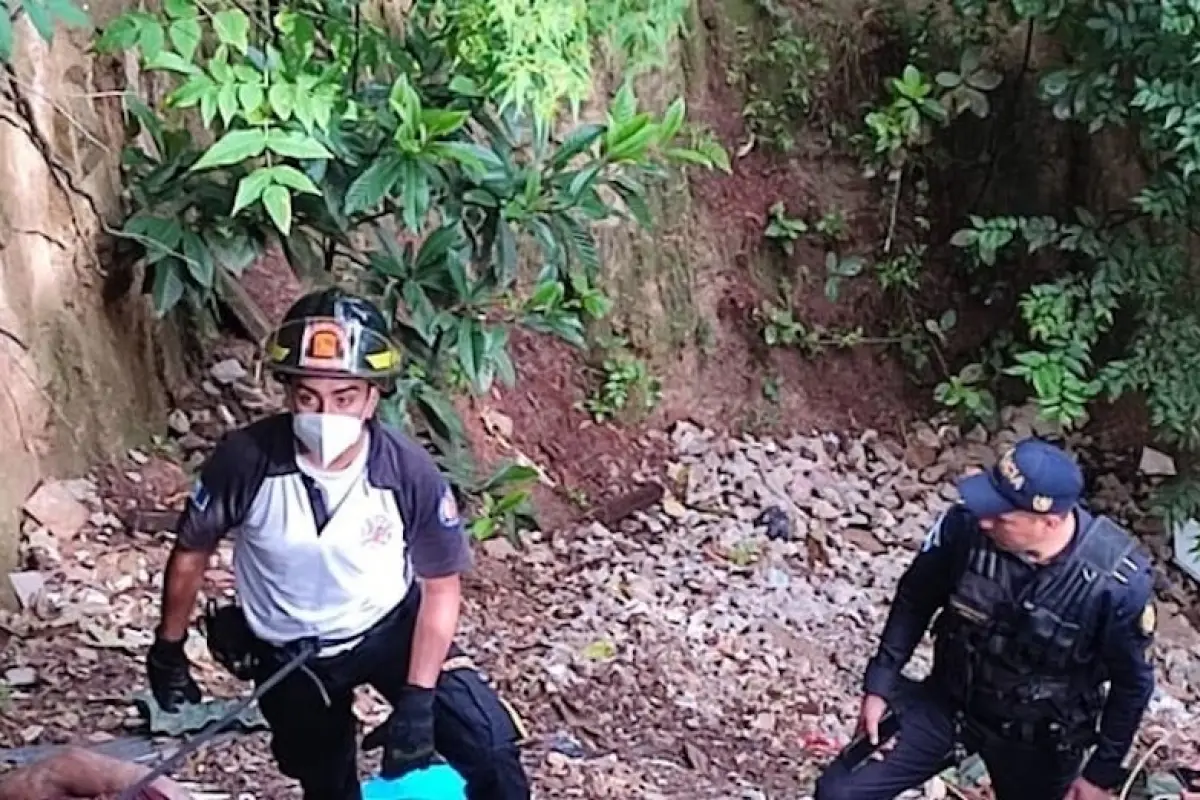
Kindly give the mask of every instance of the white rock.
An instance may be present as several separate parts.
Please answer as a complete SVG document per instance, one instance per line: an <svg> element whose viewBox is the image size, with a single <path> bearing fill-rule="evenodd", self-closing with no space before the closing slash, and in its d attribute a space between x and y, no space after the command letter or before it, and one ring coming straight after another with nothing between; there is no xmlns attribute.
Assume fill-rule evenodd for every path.
<svg viewBox="0 0 1200 800"><path fill-rule="evenodd" d="M247 375L245 367L236 359L231 358L219 362L213 365L210 369L210 376L220 384L229 385L241 379Z"/></svg>

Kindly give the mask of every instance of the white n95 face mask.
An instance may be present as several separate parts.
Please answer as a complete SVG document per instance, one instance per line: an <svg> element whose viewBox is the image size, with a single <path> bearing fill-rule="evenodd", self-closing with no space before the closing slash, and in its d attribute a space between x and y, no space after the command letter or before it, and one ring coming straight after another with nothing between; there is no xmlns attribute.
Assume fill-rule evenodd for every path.
<svg viewBox="0 0 1200 800"><path fill-rule="evenodd" d="M345 415L303 412L293 414L293 431L295 436L318 461L322 467L326 467L356 443L362 434L364 422L357 417Z"/></svg>

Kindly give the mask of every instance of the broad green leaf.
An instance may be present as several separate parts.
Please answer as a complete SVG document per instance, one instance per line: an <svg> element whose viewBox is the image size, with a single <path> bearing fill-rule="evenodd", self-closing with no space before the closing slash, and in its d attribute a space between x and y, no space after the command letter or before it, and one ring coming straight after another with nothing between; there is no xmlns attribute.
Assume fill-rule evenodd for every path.
<svg viewBox="0 0 1200 800"><path fill-rule="evenodd" d="M260 167L242 178L239 182L233 206L229 216L236 216L240 210L251 205L260 199L266 188L272 184L272 168Z"/></svg>
<svg viewBox="0 0 1200 800"><path fill-rule="evenodd" d="M179 301L183 297L185 286L181 273L184 264L175 258L171 258L159 262L153 266L154 274L152 289L152 294L156 315L161 318L173 308Z"/></svg>
<svg viewBox="0 0 1200 800"><path fill-rule="evenodd" d="M675 100L668 108L659 127L659 140L665 143L673 139L680 129L682 125L686 111L685 100L681 97Z"/></svg>
<svg viewBox="0 0 1200 800"><path fill-rule="evenodd" d="M577 204L579 199L586 189L591 188L604 166L604 162L598 161L586 168L579 171L572 180L567 190L571 204Z"/></svg>
<svg viewBox="0 0 1200 800"><path fill-rule="evenodd" d="M421 386L415 395L414 400L425 421L436 435L447 441L454 442L462 441L464 434L464 427L462 421L450 400L443 394L427 384Z"/></svg>
<svg viewBox="0 0 1200 800"><path fill-rule="evenodd" d="M146 249L148 262L153 263L168 256L173 255L182 238L182 228L178 219L153 216L146 214L138 214L131 218L122 229Z"/></svg>
<svg viewBox="0 0 1200 800"><path fill-rule="evenodd" d="M418 274L432 267L438 267L442 265L452 248L463 240L458 225L446 225L439 228L429 235L421 245L416 257L414 266Z"/></svg>
<svg viewBox="0 0 1200 800"><path fill-rule="evenodd" d="M168 29L168 36L173 46L186 62L191 62L202 38L202 33L199 21L193 18L179 19L171 24Z"/></svg>
<svg viewBox="0 0 1200 800"><path fill-rule="evenodd" d="M262 203L275 225L285 236L289 234L292 222L291 195L286 187L278 185L273 185L266 188L262 195Z"/></svg>
<svg viewBox="0 0 1200 800"><path fill-rule="evenodd" d="M265 100L265 91L261 85L247 83L241 85L238 89L238 98L244 113L248 114L253 112L261 107Z"/></svg>
<svg viewBox="0 0 1200 800"><path fill-rule="evenodd" d="M179 54L166 50L162 50L153 57L145 59L147 68L165 70L185 74L197 74L201 69Z"/></svg>
<svg viewBox="0 0 1200 800"><path fill-rule="evenodd" d="M636 110L636 100L630 83L626 81L615 96L610 107L610 118L619 125L632 118Z"/></svg>
<svg viewBox="0 0 1200 800"><path fill-rule="evenodd" d="M477 326L475 320L468 318L459 319L457 334L457 353L459 362L465 375L474 387L478 388L480 381L480 355L477 351L474 333Z"/></svg>
<svg viewBox="0 0 1200 800"><path fill-rule="evenodd" d="M54 31L54 20L48 9L43 5L42 0L21 0L20 5L24 10L31 23L41 38L47 42L52 42ZM7 9L0 8L0 13L9 13Z"/></svg>
<svg viewBox="0 0 1200 800"><path fill-rule="evenodd" d="M391 107L403 122L413 123L419 120L422 112L422 106L420 97L412 86L406 75L401 74L394 83L389 98L389 103Z"/></svg>
<svg viewBox="0 0 1200 800"><path fill-rule="evenodd" d="M222 267L231 273L237 275L250 265L258 254L258 249L253 240L247 234L236 234L228 236L214 232L207 232L204 237L206 243L215 261Z"/></svg>
<svg viewBox="0 0 1200 800"><path fill-rule="evenodd" d="M273 111L281 120L286 121L292 116L295 97L295 89L293 85L281 82L274 82L268 92L268 100Z"/></svg>
<svg viewBox="0 0 1200 800"><path fill-rule="evenodd" d="M392 190L402 173L405 161L404 157L393 153L379 158L354 180L346 192L344 212L347 215L374 208Z"/></svg>
<svg viewBox="0 0 1200 800"><path fill-rule="evenodd" d="M316 118L315 103L312 94L297 86L294 90L292 100L292 110L297 119L308 132L314 128Z"/></svg>
<svg viewBox="0 0 1200 800"><path fill-rule="evenodd" d="M464 124L469 115L468 111L454 111L439 109L426 109L421 114L421 122L430 138L440 138L456 131Z"/></svg>
<svg viewBox="0 0 1200 800"><path fill-rule="evenodd" d="M162 50L165 44L166 38L164 27L152 18L139 24L137 38L137 46L141 49L143 58L152 58Z"/></svg>
<svg viewBox="0 0 1200 800"><path fill-rule="evenodd" d="M195 171L234 164L262 155L266 148L267 134L261 129L249 129L228 132L210 148L204 154L192 167L190 171Z"/></svg>
<svg viewBox="0 0 1200 800"><path fill-rule="evenodd" d="M234 48L243 54L248 50L249 19L240 9L228 9L220 11L213 15L213 22L214 30L221 42Z"/></svg>
<svg viewBox="0 0 1200 800"><path fill-rule="evenodd" d="M535 331L553 334L577 347L584 347L586 342L583 333L582 323L574 314L556 312L554 313L529 315L522 320L522 324Z"/></svg>
<svg viewBox="0 0 1200 800"><path fill-rule="evenodd" d="M500 220L497 229L494 247L494 263L497 276L497 282L504 287L515 277L517 268L517 251L516 240L510 225L506 220Z"/></svg>
<svg viewBox="0 0 1200 800"><path fill-rule="evenodd" d="M486 179L490 171L496 170L503 171L503 165L490 149L473 143L450 141L443 141L430 144L427 149L429 155L457 161L473 180L482 181Z"/></svg>
<svg viewBox="0 0 1200 800"><path fill-rule="evenodd" d="M405 158L401 165L402 218L407 229L414 232L420 230L429 210L430 202L430 187L428 177L421 169L419 164L413 159Z"/></svg>
<svg viewBox="0 0 1200 800"><path fill-rule="evenodd" d="M198 16L198 12L196 7L192 0L164 0L163 6L164 10L169 17L175 20L181 20L192 19Z"/></svg>
<svg viewBox="0 0 1200 800"><path fill-rule="evenodd" d="M213 285L215 274L215 269L211 254L199 236L191 230L184 230L182 240L183 254L185 258L188 272L195 283L205 289L210 289Z"/></svg>
<svg viewBox="0 0 1200 800"><path fill-rule="evenodd" d="M237 84L233 83L227 83L220 87L217 97L217 105L225 126L229 126L238 110L237 88Z"/></svg>
<svg viewBox="0 0 1200 800"><path fill-rule="evenodd" d="M483 91L475 81L467 77L461 75L457 75L450 79L448 87L452 93L469 97L478 97L482 96Z"/></svg>
<svg viewBox="0 0 1200 800"><path fill-rule="evenodd" d="M626 136L623 130L621 134L615 141L609 142L606 154L609 160L617 162L628 160L638 160L643 157L647 148L653 144L658 134L658 126L652 123L648 123L643 126L629 126L634 131Z"/></svg>
<svg viewBox="0 0 1200 800"><path fill-rule="evenodd" d="M298 191L310 194L320 195L321 191L309 177L299 170L289 165L279 165L270 169L271 179L276 183Z"/></svg>
<svg viewBox="0 0 1200 800"><path fill-rule="evenodd" d="M87 13L70 0L47 0L46 7L61 24L70 27L79 27L84 28L92 26L92 21Z"/></svg>
<svg viewBox="0 0 1200 800"><path fill-rule="evenodd" d="M217 112L217 105L216 100L219 93L219 88L214 82L210 88L200 94L200 110L202 122L206 128L211 127L214 118Z"/></svg>
<svg viewBox="0 0 1200 800"><path fill-rule="evenodd" d="M642 194L632 187L615 181L610 184L618 192L624 201L630 213L640 226L650 230L653 226L653 217Z"/></svg>
<svg viewBox="0 0 1200 800"><path fill-rule="evenodd" d="M320 142L308 135L297 131L286 131L278 129L271 129L267 137L266 144L267 148L279 155L299 159L328 159L333 158L333 154Z"/></svg>
<svg viewBox="0 0 1200 800"><path fill-rule="evenodd" d="M559 281L547 281L539 284L537 288L527 301L528 307L533 310L541 310L557 306L564 296L565 290L564 285Z"/></svg>
<svg viewBox="0 0 1200 800"><path fill-rule="evenodd" d="M235 82L236 78L228 62L229 54L229 48L225 45L219 45L216 50L213 56L208 63L208 69L214 80L218 83L223 84Z"/></svg>
<svg viewBox="0 0 1200 800"><path fill-rule="evenodd" d="M585 124L574 130L565 138L552 159L552 165L554 169L559 170L564 169L574 157L591 147L606 130L603 125L595 124Z"/></svg>
<svg viewBox="0 0 1200 800"><path fill-rule="evenodd" d="M95 48L98 52L107 54L122 50L131 49L138 42L141 20L135 13L127 13L117 17L106 26L102 34L95 44ZM0 26L0 37L3 37L3 28ZM11 38L11 22L9 29Z"/></svg>

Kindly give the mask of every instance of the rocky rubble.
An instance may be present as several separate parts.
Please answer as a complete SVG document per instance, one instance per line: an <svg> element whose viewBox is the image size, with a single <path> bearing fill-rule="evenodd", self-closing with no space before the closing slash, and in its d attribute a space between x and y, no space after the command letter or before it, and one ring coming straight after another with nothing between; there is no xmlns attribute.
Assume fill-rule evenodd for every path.
<svg viewBox="0 0 1200 800"><path fill-rule="evenodd" d="M989 466L1000 448L1031 432L1053 436L1025 410L1009 410L999 434L918 424L903 443L877 436L818 433L777 441L729 438L682 423L670 433L676 457L666 470L662 502L617 523L527 535L519 549L503 539L484 542L465 608L464 643L528 722L527 758L541 798L635 797L649 799L805 798L816 770L846 740L856 711L862 668L873 651L897 580L936 514L956 497L950 480L971 466ZM171 418L169 438L153 453L131 453L127 465L91 480L48 485L30 505L26 561L31 568L16 578L25 611L1 617L0 736L4 745L105 742L125 736L137 720L128 699L142 684L141 658L155 619L167 544L161 536L187 492L188 474L223 430L271 406L272 398L236 360L219 362L200 391ZM1164 568L1159 645L1160 688L1138 752L1170 730L1177 733L1161 747L1169 759L1193 759L1200 640L1187 617L1196 604L1177 572ZM212 748L190 762L184 773L249 799L296 797L274 771L260 734ZM1094 505L1131 523L1160 558L1169 557L1169 541L1142 510L1146 486L1120 481L1101 461L1093 473ZM188 647L203 683L216 696L234 696L247 688L215 668L198 637ZM925 788L928 797L984 796L958 774ZM229 553L225 549L207 577L207 593L230 591ZM370 725L387 711L379 699L364 691L356 711ZM917 676L927 667L928 648L923 644L911 668ZM1090 458L1088 441L1070 441Z"/></svg>

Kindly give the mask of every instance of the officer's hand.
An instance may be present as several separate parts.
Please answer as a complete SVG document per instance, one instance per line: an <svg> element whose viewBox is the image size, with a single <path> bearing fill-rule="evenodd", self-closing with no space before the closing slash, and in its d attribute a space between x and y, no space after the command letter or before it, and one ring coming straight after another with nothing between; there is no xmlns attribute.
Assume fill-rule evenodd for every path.
<svg viewBox="0 0 1200 800"><path fill-rule="evenodd" d="M156 634L156 638L149 651L147 658L147 678L156 701L167 713L176 711L181 704L198 703L201 699L201 691L191 675L190 664L185 655L183 640L171 642Z"/></svg>
<svg viewBox="0 0 1200 800"><path fill-rule="evenodd" d="M380 774L385 780L399 778L408 772L428 766L435 761L433 708L434 690L426 688L408 685L396 701L392 712L387 721L366 736L363 742L363 749L368 751L382 746L384 750Z"/></svg>
<svg viewBox="0 0 1200 800"><path fill-rule="evenodd" d="M1081 777L1076 779L1069 787L1063 800L1107 800L1110 796L1110 792L1088 781Z"/></svg>
<svg viewBox="0 0 1200 800"><path fill-rule="evenodd" d="M879 745L879 725L888 708L888 704L882 697L872 694L866 694L861 702L859 718L859 730L866 733L871 745Z"/></svg>

